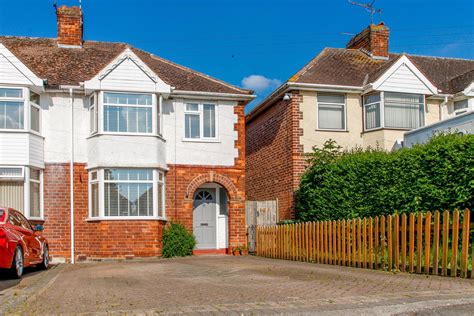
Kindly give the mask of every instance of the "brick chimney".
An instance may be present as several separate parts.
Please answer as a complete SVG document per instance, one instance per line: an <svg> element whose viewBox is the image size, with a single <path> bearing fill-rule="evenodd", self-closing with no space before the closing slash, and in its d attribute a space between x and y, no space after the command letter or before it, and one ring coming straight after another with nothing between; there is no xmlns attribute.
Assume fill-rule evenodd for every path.
<svg viewBox="0 0 474 316"><path fill-rule="evenodd" d="M389 39L389 28L382 22L377 25L371 24L361 32L353 37L347 44L345 48L352 49L361 49L368 53L372 58L387 59L389 56L389 51L388 47Z"/></svg>
<svg viewBox="0 0 474 316"><path fill-rule="evenodd" d="M58 46L67 47L82 47L83 39L83 16L81 8L74 6L70 7L62 6L56 9L58 32L57 40Z"/></svg>

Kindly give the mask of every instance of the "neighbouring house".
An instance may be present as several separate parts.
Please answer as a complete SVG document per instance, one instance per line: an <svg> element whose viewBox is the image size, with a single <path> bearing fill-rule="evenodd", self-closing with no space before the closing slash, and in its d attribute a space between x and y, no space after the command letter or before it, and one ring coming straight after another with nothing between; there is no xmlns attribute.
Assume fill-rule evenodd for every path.
<svg viewBox="0 0 474 316"><path fill-rule="evenodd" d="M180 221L196 235L198 252L225 253L229 247L246 244L245 217L245 139L244 106L255 97L250 92L122 43L83 41L83 12L79 7L57 7L58 39L0 36L0 204L21 210L30 220L44 224L44 234L49 240L51 254L57 258L72 259L142 257L160 255L162 230L168 221Z"/></svg>
<svg viewBox="0 0 474 316"><path fill-rule="evenodd" d="M377 25L372 24L351 39L345 48L326 48L258 105L246 117L246 192L247 200L278 200L280 220L292 218L294 214L294 195L306 165L305 154L312 151L313 146L322 146L327 139L332 139L345 148L376 146L389 150L401 146L405 132L427 125L452 116L473 104L472 84L474 80L474 61L472 60L389 53L389 28L382 23Z"/></svg>

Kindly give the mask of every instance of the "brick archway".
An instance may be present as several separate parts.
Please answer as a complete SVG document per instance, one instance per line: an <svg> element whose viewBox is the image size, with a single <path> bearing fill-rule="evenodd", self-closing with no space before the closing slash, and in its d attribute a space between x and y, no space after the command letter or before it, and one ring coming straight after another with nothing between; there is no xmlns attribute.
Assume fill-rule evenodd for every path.
<svg viewBox="0 0 474 316"><path fill-rule="evenodd" d="M224 175L212 171L200 175L196 177L192 180L187 187L186 192L186 200L192 200L195 191L202 185L206 183L215 183L219 184L224 187L227 191L229 195L230 201L235 202L241 199L238 194L238 190L234 183L233 183L231 179Z"/></svg>

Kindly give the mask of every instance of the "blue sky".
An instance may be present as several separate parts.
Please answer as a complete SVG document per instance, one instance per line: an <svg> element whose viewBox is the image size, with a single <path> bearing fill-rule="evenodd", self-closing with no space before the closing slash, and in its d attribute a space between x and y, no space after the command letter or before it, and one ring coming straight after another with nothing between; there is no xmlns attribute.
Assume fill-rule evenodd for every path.
<svg viewBox="0 0 474 316"><path fill-rule="evenodd" d="M271 0L267 1L249 0L234 1L226 0L147 0L82 0L85 22L84 38L90 40L126 42L160 56L239 86L255 89L259 97L255 103L292 75L325 47L342 47L352 37L346 33L357 33L370 23L369 15L361 8L348 4L346 0ZM453 0L449 1L431 0L377 0L375 5L383 10L383 15L375 17L374 22L384 21L391 29L390 48L391 52L406 52L415 54L467 58L474 59L474 0ZM53 0L0 0L0 34L41 37L56 37L56 17L52 6ZM79 0L57 0L58 4L76 5ZM358 0L365 3L370 0Z"/></svg>

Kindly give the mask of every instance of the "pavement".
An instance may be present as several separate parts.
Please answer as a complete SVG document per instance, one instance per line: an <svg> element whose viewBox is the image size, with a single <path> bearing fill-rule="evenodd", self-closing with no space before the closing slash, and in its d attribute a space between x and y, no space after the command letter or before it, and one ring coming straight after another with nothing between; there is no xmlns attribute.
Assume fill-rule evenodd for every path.
<svg viewBox="0 0 474 316"><path fill-rule="evenodd" d="M472 315L474 310L474 280L389 272L262 258L250 256L241 257L223 256L202 256L182 258L91 263L55 266L47 271L27 276L19 283L0 291L0 315L46 315L50 314L115 315L200 314L233 314L237 315L274 314L369 315ZM0 288L5 280L0 280Z"/></svg>

